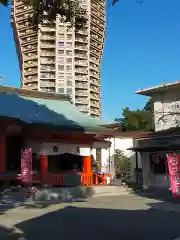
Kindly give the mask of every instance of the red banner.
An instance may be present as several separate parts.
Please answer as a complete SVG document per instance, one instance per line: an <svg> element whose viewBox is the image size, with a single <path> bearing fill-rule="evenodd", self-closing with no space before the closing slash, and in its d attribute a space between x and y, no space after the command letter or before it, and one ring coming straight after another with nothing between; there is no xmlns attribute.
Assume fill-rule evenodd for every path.
<svg viewBox="0 0 180 240"><path fill-rule="evenodd" d="M169 172L169 176L171 184L172 195L175 197L180 197L180 155L173 153L175 154L168 154L167 156Z"/></svg>
<svg viewBox="0 0 180 240"><path fill-rule="evenodd" d="M32 182L32 153L31 149L22 149L21 152L21 176L22 182L30 185Z"/></svg>

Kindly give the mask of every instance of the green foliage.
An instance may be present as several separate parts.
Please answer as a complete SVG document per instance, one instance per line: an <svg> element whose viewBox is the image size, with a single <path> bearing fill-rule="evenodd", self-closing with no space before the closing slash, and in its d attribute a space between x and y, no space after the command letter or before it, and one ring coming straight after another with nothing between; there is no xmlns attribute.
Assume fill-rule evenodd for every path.
<svg viewBox="0 0 180 240"><path fill-rule="evenodd" d="M153 103L151 99L146 103L146 104L144 108L140 110L140 109L135 110L131 110L127 107L124 109L122 115L123 117L119 119L115 119L115 121L119 121L121 124L121 130L126 132L128 131L147 130L153 130L154 126L153 119Z"/></svg>
<svg viewBox="0 0 180 240"><path fill-rule="evenodd" d="M115 170L116 171L116 175L119 175L121 173L125 173L128 178L131 176L131 170L132 166L129 158L119 149L115 149L115 152L113 157Z"/></svg>
<svg viewBox="0 0 180 240"><path fill-rule="evenodd" d="M45 19L46 20L51 23L55 21L58 13L61 17L61 21L63 22L67 22L76 27L77 29L82 27L87 21L86 12L86 10L80 7L80 5L79 0L28 0L22 0L24 3L33 7L34 13L31 19L30 19L36 27L39 23L43 23ZM0 4L7 6L10 2L9 0L0 0ZM112 0L111 0L111 4L114 5L116 1ZM98 1L103 1L101 0L95 0Z"/></svg>

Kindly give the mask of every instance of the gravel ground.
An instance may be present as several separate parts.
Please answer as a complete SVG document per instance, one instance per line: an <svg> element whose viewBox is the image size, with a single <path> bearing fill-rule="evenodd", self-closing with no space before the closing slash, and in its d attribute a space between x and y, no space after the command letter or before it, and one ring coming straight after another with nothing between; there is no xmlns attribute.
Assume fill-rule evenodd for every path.
<svg viewBox="0 0 180 240"><path fill-rule="evenodd" d="M180 208L178 204L164 203L158 200L149 199L145 197L141 197L133 195L129 195L127 196L119 196L103 197L92 199L87 202L61 203L62 204L48 206L43 208L38 207L34 208L19 207L3 211L0 214L0 240L9 239L18 240L22 239L29 240L53 240L57 239L66 240L74 239L99 240L104 240L109 239L116 240L125 240L133 238L138 239L151 240L149 239L157 240L161 239L166 240L176 239L180 234Z"/></svg>

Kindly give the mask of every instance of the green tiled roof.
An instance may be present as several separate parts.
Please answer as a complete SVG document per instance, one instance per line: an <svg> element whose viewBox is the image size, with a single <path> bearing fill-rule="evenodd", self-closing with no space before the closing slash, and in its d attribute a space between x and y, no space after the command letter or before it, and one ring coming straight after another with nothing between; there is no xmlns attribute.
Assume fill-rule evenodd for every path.
<svg viewBox="0 0 180 240"><path fill-rule="evenodd" d="M80 112L78 108L69 102L65 100L61 100L42 98L30 97L24 96L14 93L10 93L0 92L0 116L18 119L28 124L46 124L50 125L64 129L81 130L90 131L105 130L106 128L102 126L108 124L96 119L91 117Z"/></svg>

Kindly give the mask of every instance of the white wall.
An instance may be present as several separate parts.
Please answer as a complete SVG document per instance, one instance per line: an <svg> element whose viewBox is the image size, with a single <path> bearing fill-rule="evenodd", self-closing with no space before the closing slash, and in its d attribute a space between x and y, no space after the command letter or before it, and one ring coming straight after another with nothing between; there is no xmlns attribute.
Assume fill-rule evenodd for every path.
<svg viewBox="0 0 180 240"><path fill-rule="evenodd" d="M180 126L180 96L178 91L172 90L170 92L170 90L166 93L160 94L153 97L154 105L154 111L155 127L155 131L159 131L171 128L172 127L176 127Z"/></svg>
<svg viewBox="0 0 180 240"><path fill-rule="evenodd" d="M90 146L84 145L67 144L61 143L42 143L31 141L27 141L25 145L26 148L32 148L32 152L42 154L52 155L56 155L66 153L77 154L75 155L89 156L91 155L91 151ZM53 151L53 148L56 146L58 148L57 152ZM78 146L80 150L80 152L79 154L77 150Z"/></svg>
<svg viewBox="0 0 180 240"><path fill-rule="evenodd" d="M129 148L133 147L133 138L112 138L110 139L111 143L112 143L110 148L108 149L102 149L101 156L101 163L102 167L101 171L104 172L108 172L109 170L109 158L113 159L112 158L115 149L119 149L124 152L125 155L130 158L132 165L132 176L131 181L135 181L135 174L134 170L136 166L136 159L135 154L133 151L129 150L126 149ZM138 154L138 166L139 168L142 167L141 162L141 156L142 155ZM111 170L112 174L114 174L114 170L111 161Z"/></svg>

